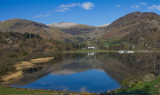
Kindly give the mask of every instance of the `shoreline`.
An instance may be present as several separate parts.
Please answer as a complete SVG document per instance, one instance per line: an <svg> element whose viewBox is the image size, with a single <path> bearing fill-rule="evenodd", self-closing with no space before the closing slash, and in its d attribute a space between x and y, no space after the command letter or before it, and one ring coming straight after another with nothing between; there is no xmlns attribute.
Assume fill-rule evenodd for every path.
<svg viewBox="0 0 160 95"><path fill-rule="evenodd" d="M123 54L127 54L128 51L134 51L132 53L154 53L154 52L160 52L160 51L148 51L148 50L119 50L119 51L114 51L114 50L113 51L103 50L103 49L97 49L97 50L82 50L81 48L80 50L69 50L69 51L63 51L63 53L91 53L91 52L104 52L105 53L106 52L106 53L119 53L119 51L124 51L125 53L123 53ZM121 54L122 54L122 53Z"/></svg>
<svg viewBox="0 0 160 95"><path fill-rule="evenodd" d="M39 94L37 95L41 94L40 95L43 93L46 93L42 95L56 95L54 94L59 95L103 95L100 93L96 93L82 92L73 92L62 90L57 90L43 89L36 89L22 88L8 86L4 86L0 85L0 94L2 89L10 90L14 91L14 92L7 94L3 94L5 95L9 95L15 93L17 95L16 93L18 92L18 94L19 95L19 94L22 95L23 95L23 94L21 94L19 93L24 93L24 94L25 95L31 95L31 93L34 95L33 93L37 94L35 95ZM27 93L29 94L26 94Z"/></svg>
<svg viewBox="0 0 160 95"><path fill-rule="evenodd" d="M41 95L43 92L43 95L131 95L129 94L138 95L159 95L160 84L159 80L160 82L160 77L156 77L154 80L150 81L143 81L136 83L135 83L130 87L123 88L123 87L115 89L109 90L103 93L97 93L81 92L74 92L62 90L58 90L42 89L34 89L24 88L12 87L8 85L0 85L0 93L6 90L9 92L5 92L9 94L2 94L5 95L9 95L14 93L16 95L32 95L30 94L35 95L39 94ZM140 91L142 92L137 92Z"/></svg>
<svg viewBox="0 0 160 95"><path fill-rule="evenodd" d="M42 58L31 59L28 61L23 61L19 62L14 65L16 69L16 72L11 72L8 74L4 76L3 75L1 80L4 81L0 83L1 84L9 84L13 82L18 80L23 77L23 71L22 73L23 69L30 68L31 68L40 63L48 62L49 61L55 58L53 57L40 57Z"/></svg>

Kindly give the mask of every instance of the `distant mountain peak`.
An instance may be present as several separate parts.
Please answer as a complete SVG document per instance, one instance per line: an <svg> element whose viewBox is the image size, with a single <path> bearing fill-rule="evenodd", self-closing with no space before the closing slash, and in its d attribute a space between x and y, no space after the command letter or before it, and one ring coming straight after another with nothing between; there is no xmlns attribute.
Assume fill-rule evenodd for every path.
<svg viewBox="0 0 160 95"><path fill-rule="evenodd" d="M105 27L111 24L103 24L105 25L95 26L98 27Z"/></svg>
<svg viewBox="0 0 160 95"><path fill-rule="evenodd" d="M67 22L60 22L58 23L54 23L47 25L49 26L58 27L65 28L69 28L73 26L78 25L77 23Z"/></svg>

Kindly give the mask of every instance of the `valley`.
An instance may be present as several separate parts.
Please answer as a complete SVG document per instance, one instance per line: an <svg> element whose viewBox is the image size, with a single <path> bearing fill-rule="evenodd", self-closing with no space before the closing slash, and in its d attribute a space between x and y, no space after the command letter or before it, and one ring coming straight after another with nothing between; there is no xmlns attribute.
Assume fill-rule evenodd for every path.
<svg viewBox="0 0 160 95"><path fill-rule="evenodd" d="M72 44L72 46L76 46L69 49L71 50L79 48L85 48L88 46L94 46L100 49L105 49L118 50L122 49L133 50L157 50L159 47L159 28L160 16L154 13L148 13L150 12L143 13L139 12L136 12L125 15L125 16L118 19L112 23L108 25L96 26L89 26L89 25L66 22L55 23L47 25L27 20L21 19L12 19L4 21L0 23L0 31L3 32L9 32L28 33L32 33L38 35L44 39L51 39L65 43L69 48Z"/></svg>
<svg viewBox="0 0 160 95"><path fill-rule="evenodd" d="M158 90L159 86L156 87L156 91L150 87L158 84L159 76L160 72L159 68L160 64L160 57L159 53L160 49L160 15L150 12L133 12L121 17L110 24L108 24L97 26L93 26L68 22L52 23L47 25L42 23L32 21L24 19L11 19L3 21L0 21L0 59L1 57L0 66L0 83L2 86L7 85L10 87L15 87L24 89L22 88L34 89L48 89L60 91L54 93L62 93L62 95L69 91L71 95L91 94L96 95L95 93L105 95L115 95L127 93L133 94L137 94L139 90L143 94L149 95L154 93L159 94ZM2 89L8 89L16 91L15 88L8 88L2 87ZM14 78L16 74L18 77Z"/></svg>

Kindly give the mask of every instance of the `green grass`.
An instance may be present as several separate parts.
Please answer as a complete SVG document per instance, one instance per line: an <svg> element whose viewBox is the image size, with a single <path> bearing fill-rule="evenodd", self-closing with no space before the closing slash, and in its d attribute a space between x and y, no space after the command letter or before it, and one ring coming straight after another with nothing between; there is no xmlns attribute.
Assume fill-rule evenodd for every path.
<svg viewBox="0 0 160 95"><path fill-rule="evenodd" d="M64 51L64 53L82 53L95 52L117 52L115 51L111 51L100 49L95 49L97 50L89 49L91 50L88 49L84 50L86 49L82 50L84 49L80 49L78 50L74 50Z"/></svg>
<svg viewBox="0 0 160 95"><path fill-rule="evenodd" d="M113 43L122 39L120 38L115 38L113 39L107 39L109 40L104 39L100 39L100 43L101 41L104 45L105 46L115 46L119 44L117 44Z"/></svg>
<svg viewBox="0 0 160 95"><path fill-rule="evenodd" d="M143 82L135 84L129 88L122 88L111 92L107 95L160 95L160 77L158 77L158 78L152 81L148 82Z"/></svg>
<svg viewBox="0 0 160 95"><path fill-rule="evenodd" d="M0 95L95 95L97 94L87 93L78 93L70 92L58 91L44 90L31 90L27 89L29 90L25 89L19 88L6 87L0 86Z"/></svg>

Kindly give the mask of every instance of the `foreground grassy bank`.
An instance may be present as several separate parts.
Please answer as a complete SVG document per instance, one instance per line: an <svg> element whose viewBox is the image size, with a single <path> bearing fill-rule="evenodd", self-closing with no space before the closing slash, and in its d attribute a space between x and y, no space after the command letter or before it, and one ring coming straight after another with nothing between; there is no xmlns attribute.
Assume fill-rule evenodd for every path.
<svg viewBox="0 0 160 95"><path fill-rule="evenodd" d="M160 95L160 77L156 78L155 80L151 81L146 81L135 84L134 83L131 87L127 88L123 88L108 92L106 95Z"/></svg>
<svg viewBox="0 0 160 95"><path fill-rule="evenodd" d="M28 89L18 88L6 87L0 86L0 95L96 95L98 94L90 93L79 93L71 92L59 91L45 90L38 90Z"/></svg>

